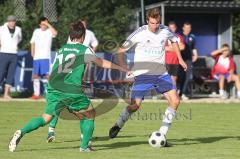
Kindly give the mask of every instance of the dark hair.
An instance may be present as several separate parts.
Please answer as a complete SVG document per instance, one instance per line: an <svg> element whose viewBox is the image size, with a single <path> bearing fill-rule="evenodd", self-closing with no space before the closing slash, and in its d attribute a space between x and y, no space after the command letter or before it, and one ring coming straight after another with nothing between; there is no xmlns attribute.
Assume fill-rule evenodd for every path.
<svg viewBox="0 0 240 159"><path fill-rule="evenodd" d="M168 25L176 25L175 21L170 21L169 20Z"/></svg>
<svg viewBox="0 0 240 159"><path fill-rule="evenodd" d="M82 22L81 21L77 21L79 22L73 23L70 25L69 34L71 41L73 41L75 39L82 39L80 38L85 37L85 34L86 30Z"/></svg>
<svg viewBox="0 0 240 159"><path fill-rule="evenodd" d="M159 20L160 22L160 16L161 18L160 14L160 10L158 8L155 8L148 10L146 14L147 20L149 20L149 18L153 18Z"/></svg>
<svg viewBox="0 0 240 159"><path fill-rule="evenodd" d="M185 21L183 25L190 25L191 27L191 23L188 21L186 21L186 23Z"/></svg>
<svg viewBox="0 0 240 159"><path fill-rule="evenodd" d="M49 20L45 17L40 17L39 21L39 25L41 22L48 20L47 21Z"/></svg>
<svg viewBox="0 0 240 159"><path fill-rule="evenodd" d="M229 44L225 43L221 45L223 46L221 47L226 47L230 48Z"/></svg>

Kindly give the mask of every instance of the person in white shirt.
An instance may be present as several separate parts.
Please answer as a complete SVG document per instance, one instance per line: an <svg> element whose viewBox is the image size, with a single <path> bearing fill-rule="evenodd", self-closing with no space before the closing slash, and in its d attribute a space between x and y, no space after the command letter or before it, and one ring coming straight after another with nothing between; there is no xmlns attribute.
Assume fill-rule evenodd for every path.
<svg viewBox="0 0 240 159"><path fill-rule="evenodd" d="M34 93L31 99L39 99L40 97L40 78L44 85L46 84L49 77L50 64L51 52L52 38L56 37L58 32L57 31L48 21L48 19L44 17L41 17L40 20L39 24L39 28L35 29L32 36L30 43L31 43L31 52L33 59L33 85Z"/></svg>
<svg viewBox="0 0 240 159"><path fill-rule="evenodd" d="M9 92L12 85L13 85L15 72L17 64L17 57L18 45L19 43L22 39L22 32L20 27L16 26L16 18L14 15L10 15L7 19L7 23L0 27L0 61L1 59L0 66L0 83L2 86L5 78L6 78L3 98L6 99L11 99L10 95L9 97Z"/></svg>
<svg viewBox="0 0 240 159"><path fill-rule="evenodd" d="M86 29L86 33L85 38L83 44L84 45L92 48L93 51L96 52L98 44L98 41L94 33L95 32L91 32L93 31L87 29L87 20L85 19L80 20L81 24L82 22L83 24ZM71 41L69 37L68 36L68 40L67 43L71 43Z"/></svg>
<svg viewBox="0 0 240 159"><path fill-rule="evenodd" d="M160 24L160 13L159 9L156 8L148 10L147 15L147 21L148 25L145 25L139 28L129 36L123 45L118 51L119 56L119 63L122 67L126 68L128 67L125 62L124 55L126 51L133 47L135 48L134 61L132 70L134 75L135 80L133 85L131 89L131 104L124 108L117 121L114 125L109 131L109 138L115 138L125 123L129 118L131 114L135 112L139 109L144 98L150 90L154 90L158 93L164 94L167 99L169 104L167 108L163 117L162 125L159 130L159 133L166 135L174 117L177 109L180 102L178 95L176 91L176 87L170 76L167 72L165 64L165 45L167 40L171 41L173 50L177 55L180 65L186 70L188 65L183 61L178 44L178 38L175 33L171 32L168 27Z"/></svg>

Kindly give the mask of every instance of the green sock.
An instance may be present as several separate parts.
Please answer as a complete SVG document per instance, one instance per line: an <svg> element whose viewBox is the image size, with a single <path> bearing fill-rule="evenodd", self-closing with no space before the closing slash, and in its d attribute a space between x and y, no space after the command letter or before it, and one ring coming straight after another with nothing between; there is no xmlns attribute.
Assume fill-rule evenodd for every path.
<svg viewBox="0 0 240 159"><path fill-rule="evenodd" d="M38 129L38 128L43 126L47 124L46 123L43 117L34 117L36 118L32 118L27 125L24 126L21 130L22 135L23 135L30 132L35 130Z"/></svg>
<svg viewBox="0 0 240 159"><path fill-rule="evenodd" d="M82 130L83 128L83 137L80 147L84 149L88 148L88 144L89 142L92 138L93 133L94 129L94 120L92 119L85 119L83 123Z"/></svg>
<svg viewBox="0 0 240 159"><path fill-rule="evenodd" d="M80 120L80 130L82 135L83 135L83 131L84 131L83 127L84 123L85 120Z"/></svg>
<svg viewBox="0 0 240 159"><path fill-rule="evenodd" d="M58 116L56 114L52 119L50 123L49 122L49 127L54 128L56 127L58 120Z"/></svg>

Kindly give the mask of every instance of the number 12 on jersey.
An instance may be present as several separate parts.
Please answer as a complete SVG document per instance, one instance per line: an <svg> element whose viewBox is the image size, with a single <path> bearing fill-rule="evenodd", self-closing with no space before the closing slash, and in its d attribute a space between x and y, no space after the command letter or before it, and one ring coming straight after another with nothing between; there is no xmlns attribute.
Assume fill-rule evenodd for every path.
<svg viewBox="0 0 240 159"><path fill-rule="evenodd" d="M73 65L76 59L76 55L74 54L69 54L64 58L63 54L59 54L57 57L58 63L59 61L58 69L58 73L70 73L72 70L71 66ZM64 67L63 65L64 63Z"/></svg>

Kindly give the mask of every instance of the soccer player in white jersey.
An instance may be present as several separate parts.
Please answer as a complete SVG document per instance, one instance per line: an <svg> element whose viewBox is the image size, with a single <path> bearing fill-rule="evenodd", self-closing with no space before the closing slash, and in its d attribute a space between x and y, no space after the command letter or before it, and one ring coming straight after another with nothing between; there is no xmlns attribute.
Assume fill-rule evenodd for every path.
<svg viewBox="0 0 240 159"><path fill-rule="evenodd" d="M98 41L93 32L87 29L86 29L86 33L85 38L83 42L83 46L84 45L88 47L91 47L94 52L96 51L98 45ZM56 139L55 134L55 129L58 122L58 116L55 116L51 121L49 124L49 126L47 140L48 143L52 142ZM78 22L82 24L83 24L85 28L87 28L87 20L83 19ZM89 64L86 64L85 71L86 73L88 68L89 68ZM73 43L70 39L70 37L68 37L68 39L67 43Z"/></svg>
<svg viewBox="0 0 240 159"><path fill-rule="evenodd" d="M162 134L166 135L169 129L178 107L180 102L178 95L176 91L176 86L174 85L170 75L167 72L165 65L165 45L167 40L171 41L174 52L177 54L180 65L186 70L187 66L183 60L180 53L179 47L177 42L178 40L177 36L173 33L165 26L160 24L160 14L159 10L155 8L147 11L147 24L139 28L129 36L121 48L118 49L119 64L125 68L128 66L125 64L124 53L130 48L134 46L135 47L134 62L132 70L135 75L135 80L131 90L131 104L124 108L114 126L110 129L109 134L109 138L115 138L120 130L128 119L130 115L139 109L143 100L145 95L151 90L155 90L159 93L163 93L166 97L168 101L168 106L163 117L162 125L159 130Z"/></svg>
<svg viewBox="0 0 240 159"><path fill-rule="evenodd" d="M41 17L39 23L39 28L34 30L30 43L31 43L31 52L33 59L33 83L34 93L31 99L35 99L35 100L40 98L40 78L43 83L45 87L45 83L46 84L49 77L50 64L51 52L52 38L56 37L57 35L57 30L49 23L47 18L43 17Z"/></svg>

